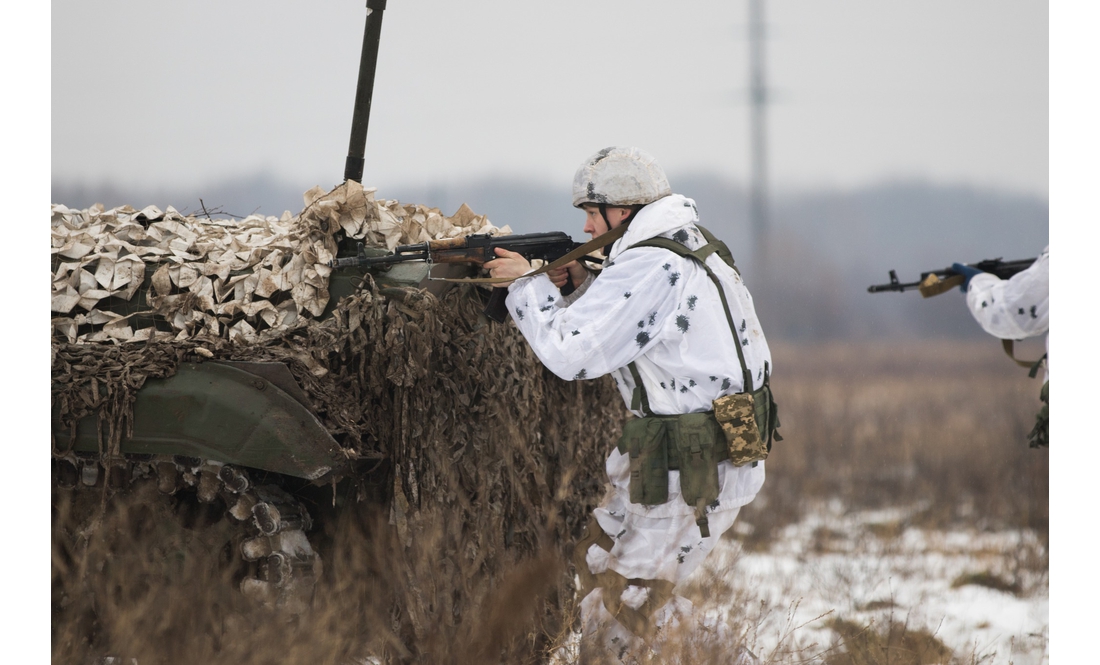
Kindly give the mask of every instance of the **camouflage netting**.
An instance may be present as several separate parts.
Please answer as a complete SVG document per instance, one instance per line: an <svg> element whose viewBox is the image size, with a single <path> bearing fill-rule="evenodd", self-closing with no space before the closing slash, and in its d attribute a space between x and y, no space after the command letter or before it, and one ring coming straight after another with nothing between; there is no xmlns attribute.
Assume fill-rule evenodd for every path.
<svg viewBox="0 0 1100 665"><path fill-rule="evenodd" d="M481 233L511 233L507 226L500 230L464 205L450 218L435 209L374 198L374 189L365 189L351 180L327 193L318 186L304 193L305 209L298 215L277 217L252 215L240 221L204 219L184 216L170 206L165 213L151 205L140 211L127 206L106 210L99 206L80 211L53 204L51 224L53 265L52 294L53 327L71 342L139 341L170 336L151 325L134 330L130 318L154 315L168 324L176 340L207 336L264 340L307 324L309 318L321 317L329 301L328 285L329 263L337 251L337 234L392 250L396 245ZM119 312L120 300L139 306L137 311ZM142 287L149 273L151 288Z"/></svg>
<svg viewBox="0 0 1100 665"><path fill-rule="evenodd" d="M54 252L69 259L54 274L53 402L65 428L86 416L97 417L104 449L117 451L130 426L133 399L147 378L172 376L179 362L207 359L285 362L312 402L313 409L350 459L379 458L391 469L385 486L390 522L407 554L390 587L395 609L394 631L404 630L404 643L460 639L462 625L488 610L502 574L524 560L553 551L561 563L602 488L602 462L626 412L610 379L567 383L545 370L512 323L490 324L480 313L483 306L478 287L461 284L440 297L416 288L380 288L368 277L360 291L336 304L322 319L335 229L383 246L495 229L464 206L452 219L426 208L379 201L351 185L320 196L307 192L307 207L298 217L211 221L127 208L75 211L53 206ZM169 323L175 332L133 328L97 303L140 294L144 288L158 324ZM527 643L554 626L527 627L519 633ZM571 576L556 574L549 584L567 590ZM289 297L276 302L270 282ZM541 615L554 619L552 606ZM154 276L141 287L142 274Z"/></svg>

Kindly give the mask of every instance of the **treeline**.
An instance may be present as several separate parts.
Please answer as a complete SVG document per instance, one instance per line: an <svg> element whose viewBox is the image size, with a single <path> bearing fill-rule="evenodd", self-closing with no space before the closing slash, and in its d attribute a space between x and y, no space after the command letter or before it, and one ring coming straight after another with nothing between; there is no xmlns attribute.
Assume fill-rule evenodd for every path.
<svg viewBox="0 0 1100 665"><path fill-rule="evenodd" d="M961 294L951 293L925 301L917 293L868 294L867 285L888 282L888 270L895 269L903 281L915 280L921 271L989 258L1019 259L1035 256L1049 241L1049 208L1045 198L988 189L910 181L885 183L854 189L774 193L771 199L769 253L764 261L753 257L746 188L715 176L670 173L674 191L696 199L703 224L728 243L753 294L768 335L794 341L818 339L872 339L880 337L966 337L982 335L967 313ZM560 229L581 240L582 215L570 207L569 182L558 186L488 178L459 185L401 186L380 190L381 196L436 206L450 215L464 202L499 226L507 224L517 233ZM182 212L245 215L255 212L274 215L301 210L301 193L318 183L287 183L263 174L204 186L147 190L53 182L52 201L81 209L99 201L110 208L121 204L174 206Z"/></svg>

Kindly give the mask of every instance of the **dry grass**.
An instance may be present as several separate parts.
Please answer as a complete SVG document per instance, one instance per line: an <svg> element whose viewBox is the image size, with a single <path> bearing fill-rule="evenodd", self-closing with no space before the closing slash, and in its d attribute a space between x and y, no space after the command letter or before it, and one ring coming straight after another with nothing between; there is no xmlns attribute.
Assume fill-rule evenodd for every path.
<svg viewBox="0 0 1100 665"><path fill-rule="evenodd" d="M785 441L776 443L767 464L768 479L758 499L744 509L740 519L754 526L744 545L749 549L764 547L780 527L798 520L810 501L836 497L852 510L920 504L926 508L903 523L876 526L890 537L909 525L936 528L967 523L983 529L1028 528L1046 535L1048 516L1048 451L1027 448L1026 438L1039 407L1039 380L1030 378L1003 355L995 339L969 342L932 342L885 344L833 344L810 347L775 345L773 352L778 370L774 382Z"/></svg>
<svg viewBox="0 0 1100 665"><path fill-rule="evenodd" d="M952 583L952 588L958 588L967 585L973 585L980 586L1016 595L1020 593L1021 589L1019 583L1010 581L1005 579L1001 576L989 571L982 571L974 573L968 573L958 576Z"/></svg>
<svg viewBox="0 0 1100 665"><path fill-rule="evenodd" d="M824 665L878 665L882 664L903 665L920 665L948 662L953 652L928 631L911 628L903 622L890 621L885 627L866 626L841 619L834 619L828 623L838 636L838 645L843 647L825 657Z"/></svg>
<svg viewBox="0 0 1100 665"><path fill-rule="evenodd" d="M218 503L203 507L186 495L168 502L138 485L129 501L91 491L54 493L52 661L86 664L105 654L136 658L139 663L359 663L369 656L392 663L535 663L570 641L576 617L561 525L548 524L544 532L525 534L526 542L539 544L523 554L503 552L490 570L478 553L456 547L467 527L442 505L417 514L411 538L399 537L387 508L365 502L325 515L316 537L325 567L310 614L291 618L247 605L234 588L243 572L233 551L239 535ZM796 522L813 500L838 499L853 510L919 504L925 509L899 523L879 525L876 537L888 539L909 524L932 528L961 524L1034 529L1045 538L1047 527L1047 451L1029 449L1024 439L1038 406L1039 384L1004 358L994 340L976 342L865 345L773 346L778 372L774 382L785 440L777 443L767 464L768 478L760 497L741 512L743 547L764 549L784 525ZM714 580L705 589L711 602L738 609L727 619L732 641L754 648L761 630L777 630L780 647L759 655L768 663L946 663L941 643L903 623L871 628L834 618L835 645L799 639L792 611L784 617L754 601L735 581ZM728 663L728 652L670 636L659 654L642 654L637 662ZM544 504L551 520L566 488L597 481L602 468L572 469L551 485L511 484L515 492L549 493ZM1018 562L1021 567L1046 570L1045 547ZM817 539L823 551L842 535L822 531Z"/></svg>
<svg viewBox="0 0 1100 665"><path fill-rule="evenodd" d="M54 663L91 663L104 654L137 659L138 663L356 663L372 656L389 662L460 663L487 662L539 662L541 635L560 630L554 597L563 591L562 562L556 551L512 562L499 574L487 578L463 555L439 550L449 528L439 522L424 529L409 547L402 543L383 515L369 508L344 512L323 552L326 569L315 591L313 607L307 615L293 616L251 605L235 589L247 569L235 551L241 531L216 504L202 505L186 494L176 500L157 500L155 488L146 483L114 499L105 510L100 510L98 492L57 492L54 499L53 658ZM467 616L449 612L458 599L456 588L467 592ZM82 525L85 533L72 533L67 527Z"/></svg>

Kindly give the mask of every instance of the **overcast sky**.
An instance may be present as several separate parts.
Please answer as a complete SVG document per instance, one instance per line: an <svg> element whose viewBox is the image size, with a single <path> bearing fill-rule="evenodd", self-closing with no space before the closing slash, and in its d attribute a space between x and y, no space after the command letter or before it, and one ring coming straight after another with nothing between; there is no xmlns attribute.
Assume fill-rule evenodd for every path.
<svg viewBox="0 0 1100 665"><path fill-rule="evenodd" d="M608 144L634 144L651 151L671 174L705 171L744 181L749 173L747 1L563 0L556 2L391 0L384 16L364 181L369 185L456 183L484 176L500 175L568 185L580 160ZM145 0L54 0L52 4L52 171L54 179L87 184L192 185L263 171L302 185L331 185L342 180L365 16L365 1L201 0L168 3ZM976 184L1048 195L1048 3L1032 0L812 0L768 0L767 74L776 99L769 116L771 179L775 187L853 186L895 177Z"/></svg>

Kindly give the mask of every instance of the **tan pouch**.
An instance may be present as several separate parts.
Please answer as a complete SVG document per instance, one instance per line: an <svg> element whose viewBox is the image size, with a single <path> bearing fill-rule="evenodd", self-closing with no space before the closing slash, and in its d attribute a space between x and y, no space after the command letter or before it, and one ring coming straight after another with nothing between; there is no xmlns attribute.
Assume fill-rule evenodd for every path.
<svg viewBox="0 0 1100 665"><path fill-rule="evenodd" d="M740 466L765 459L768 455L768 445L762 437L756 418L756 407L753 393L736 393L720 397L713 402L714 414L724 433L728 445L729 459L733 465Z"/></svg>

